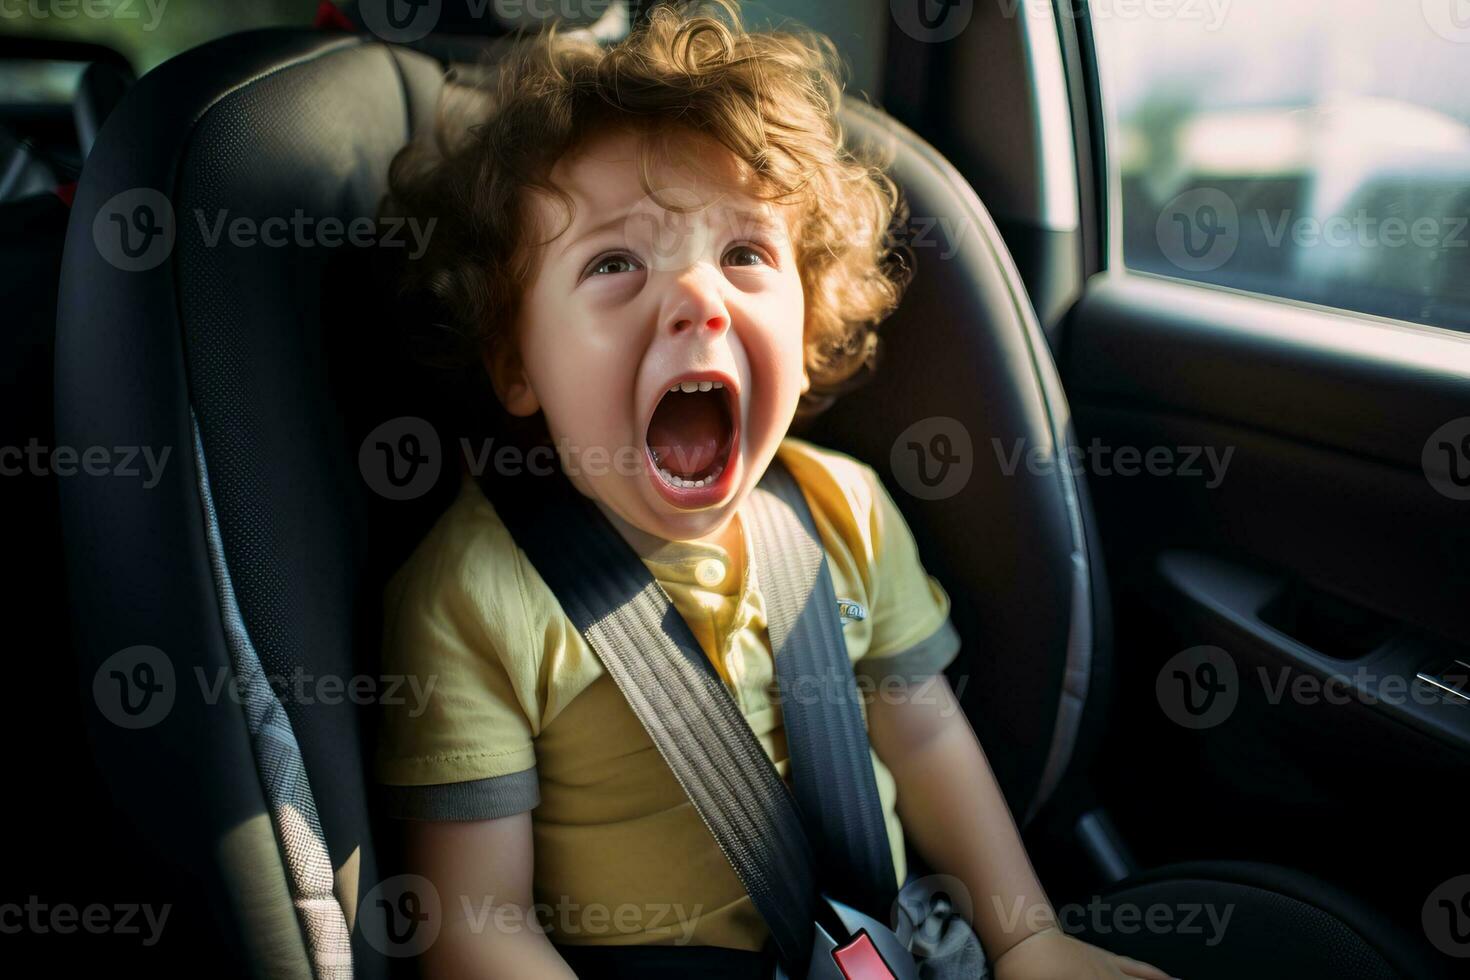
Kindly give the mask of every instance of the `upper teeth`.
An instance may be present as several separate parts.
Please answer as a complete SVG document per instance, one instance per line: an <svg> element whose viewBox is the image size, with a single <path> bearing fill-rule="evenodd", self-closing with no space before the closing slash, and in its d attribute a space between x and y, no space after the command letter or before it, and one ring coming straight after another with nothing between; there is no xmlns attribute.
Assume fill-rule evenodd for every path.
<svg viewBox="0 0 1470 980"><path fill-rule="evenodd" d="M668 388L670 392L680 391L686 393L690 393L698 391L709 391L713 389L722 389L724 386L722 382L717 380L705 380L703 381L684 381L673 384Z"/></svg>

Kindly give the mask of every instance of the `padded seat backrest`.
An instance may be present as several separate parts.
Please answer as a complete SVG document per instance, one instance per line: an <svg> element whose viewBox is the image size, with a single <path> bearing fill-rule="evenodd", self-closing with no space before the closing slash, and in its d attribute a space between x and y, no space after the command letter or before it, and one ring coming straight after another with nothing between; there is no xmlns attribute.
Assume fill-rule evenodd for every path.
<svg viewBox="0 0 1470 980"><path fill-rule="evenodd" d="M1016 268L992 219L967 182L927 143L885 114L861 104L850 104L843 121L849 141L879 146L908 203L911 217L901 237L913 255L915 275L899 309L883 325L880 365L869 383L839 399L804 435L865 460L879 471L915 533L927 568L948 590L964 648L950 674L1018 821L1028 821L1057 789L1077 744L1099 637L1094 620L1101 572L1089 559L1084 491L1065 462L1072 435L1070 415L1057 371Z"/></svg>
<svg viewBox="0 0 1470 980"><path fill-rule="evenodd" d="M364 572L364 495L339 398L354 379L334 376L324 323L344 297L323 295L323 285L349 228L374 216L393 154L433 116L443 70L429 58L350 36L268 30L233 36L182 55L142 79L107 122L93 150L75 201L63 270L57 341L57 432L60 445L142 448L167 461L158 477L84 476L63 485L62 514L84 684L113 675L142 716L131 716L100 686L94 739L120 808L141 822L162 853L172 853L216 908L221 930L245 975L385 975L385 960L366 939L362 917L383 915L362 897L377 883L361 704L388 693L376 676L378 587Z"/></svg>

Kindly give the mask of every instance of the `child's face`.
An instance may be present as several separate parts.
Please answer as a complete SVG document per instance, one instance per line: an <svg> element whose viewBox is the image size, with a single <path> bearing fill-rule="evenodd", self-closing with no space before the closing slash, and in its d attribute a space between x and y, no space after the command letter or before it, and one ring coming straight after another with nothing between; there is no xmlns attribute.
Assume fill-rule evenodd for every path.
<svg viewBox="0 0 1470 980"><path fill-rule="evenodd" d="M700 538L722 530L769 464L788 429L807 381L803 351L804 297L783 208L750 197L734 157L714 144L697 143L689 165L655 167L650 180L658 200L679 210L665 210L646 195L639 180L636 136L618 131L596 138L554 168L551 178L572 197L573 221L559 237L538 249L518 328L520 364L492 370L502 402L517 416L542 410L570 480L584 493L644 532L674 540ZM565 212L539 195L544 228L559 228ZM669 391L681 382L694 382L695 391Z"/></svg>

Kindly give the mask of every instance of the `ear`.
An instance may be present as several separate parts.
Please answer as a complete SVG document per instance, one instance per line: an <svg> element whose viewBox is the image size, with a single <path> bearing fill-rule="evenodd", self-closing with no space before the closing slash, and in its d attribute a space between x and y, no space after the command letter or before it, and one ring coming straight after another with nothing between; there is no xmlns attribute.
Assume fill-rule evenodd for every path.
<svg viewBox="0 0 1470 980"><path fill-rule="evenodd" d="M497 353L487 348L482 351L482 362L490 378L497 397L507 412L516 417L527 417L536 413L541 407L526 375L523 364L518 354L505 351Z"/></svg>
<svg viewBox="0 0 1470 980"><path fill-rule="evenodd" d="M802 385L800 393L802 395L806 395L811 387L811 378L804 364L802 371Z"/></svg>

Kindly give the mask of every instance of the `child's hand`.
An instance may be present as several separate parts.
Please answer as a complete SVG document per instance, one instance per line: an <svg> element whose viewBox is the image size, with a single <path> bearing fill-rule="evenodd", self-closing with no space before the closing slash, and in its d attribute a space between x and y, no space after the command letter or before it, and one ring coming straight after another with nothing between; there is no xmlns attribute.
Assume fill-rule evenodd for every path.
<svg viewBox="0 0 1470 980"><path fill-rule="evenodd" d="M1171 980L1168 974L1149 964L1113 954L1069 936L1053 926L1031 935L1006 951L992 964L995 980L1113 980L1128 977L1150 980Z"/></svg>

